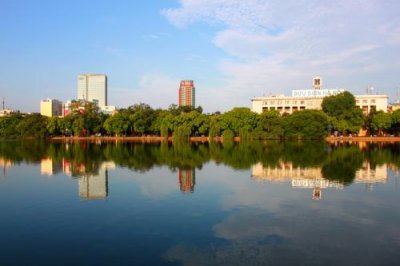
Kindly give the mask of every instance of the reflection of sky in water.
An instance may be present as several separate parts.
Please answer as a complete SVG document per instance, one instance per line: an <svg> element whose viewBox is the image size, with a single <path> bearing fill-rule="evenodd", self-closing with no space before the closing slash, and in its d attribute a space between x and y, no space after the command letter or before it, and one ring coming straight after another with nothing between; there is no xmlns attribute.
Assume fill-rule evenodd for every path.
<svg viewBox="0 0 400 266"><path fill-rule="evenodd" d="M185 265L298 265L300 261L305 265L395 265L400 257L397 252L400 246L400 232L397 227L400 222L398 179L398 174L388 170L389 176L384 182L377 182L371 191L364 181L340 188L327 186L323 188L323 199L318 201L312 199L313 186L299 188L293 187L293 178L283 175L283 180L255 180L252 169L237 171L225 166L208 163L200 169L183 173L163 167L157 167L145 172L137 172L110 164L101 165L99 171L83 176L71 176L65 169L51 175L38 165L13 165L0 180L0 209L3 215L0 224L1 261L22 264L37 262L48 264L70 264L79 262L85 264L166 264L179 262ZM81 190L91 186L89 177L95 179L94 187L87 191L103 196L102 200L87 198L82 199ZM309 175L301 178L311 179L320 177ZM191 190L195 191L187 193L182 190Z"/></svg>

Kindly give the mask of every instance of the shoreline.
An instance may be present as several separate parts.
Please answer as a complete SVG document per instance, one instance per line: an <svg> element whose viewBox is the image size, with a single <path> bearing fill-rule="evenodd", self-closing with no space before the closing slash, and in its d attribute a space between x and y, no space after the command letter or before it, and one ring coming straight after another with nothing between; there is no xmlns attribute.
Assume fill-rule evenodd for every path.
<svg viewBox="0 0 400 266"><path fill-rule="evenodd" d="M170 136L166 138L157 136L152 136L121 136L117 137L107 136L96 137L98 136L82 137L75 137L77 136L69 137L54 137L48 139L51 141L102 141L106 142L113 141L139 142L149 143L168 142L172 142L173 138ZM210 138L205 136L199 137L190 137L189 141L192 142L202 142L200 143L210 142ZM215 142L223 142L223 137L214 137L213 140ZM240 137L235 137L233 141L240 141Z"/></svg>
<svg viewBox="0 0 400 266"><path fill-rule="evenodd" d="M400 137L383 136L377 137L379 136L373 137L374 136L364 137L357 137L359 136L352 137L346 136L348 137L334 137L330 136L325 139L329 142L375 142L394 143L400 142Z"/></svg>
<svg viewBox="0 0 400 266"><path fill-rule="evenodd" d="M121 136L117 137L105 136L97 137L93 136L87 137L74 137L52 137L48 139L51 141L102 141L106 142L115 141L140 142L149 143L156 143L165 141L172 142L173 140L171 136L167 138L156 136ZM396 143L400 142L400 137L387 137L389 136L381 137L356 137L358 136L350 137L334 137L330 136L325 138L325 141L330 142L377 142L392 143ZM210 142L210 138L205 136L198 137L190 137L190 142L198 142L203 143ZM214 137L213 140L215 142L223 142L223 137ZM233 142L240 142L240 137L235 137Z"/></svg>

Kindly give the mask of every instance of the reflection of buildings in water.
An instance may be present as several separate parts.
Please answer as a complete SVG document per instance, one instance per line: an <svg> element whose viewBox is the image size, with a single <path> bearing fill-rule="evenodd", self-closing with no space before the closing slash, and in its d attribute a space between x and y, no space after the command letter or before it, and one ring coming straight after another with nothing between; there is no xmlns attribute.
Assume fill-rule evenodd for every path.
<svg viewBox="0 0 400 266"><path fill-rule="evenodd" d="M366 189L368 190L372 190L374 185L374 184L381 183L386 183L388 179L388 167L386 164L382 165L376 165L375 168L372 168L370 163L365 161L363 164L361 169L360 169L356 172L355 183L361 183L366 184Z"/></svg>
<svg viewBox="0 0 400 266"><path fill-rule="evenodd" d="M6 170L7 168L11 168L12 166L12 162L13 161L2 158L0 158L0 167L2 168L3 172L3 176L6 176Z"/></svg>
<svg viewBox="0 0 400 266"><path fill-rule="evenodd" d="M313 189L313 199L318 200L322 198L322 193L321 189L330 188L342 189L344 186L341 182L337 181L323 179L320 167L306 168L294 167L291 162L281 162L275 167L264 167L260 162L252 167L252 179L259 181L282 182L291 182L292 187L297 188L309 188ZM387 183L387 165L382 165L372 168L370 163L366 161L363 164L362 168L357 171L354 182L367 184L367 188L370 189L373 184L378 183Z"/></svg>
<svg viewBox="0 0 400 266"><path fill-rule="evenodd" d="M108 169L115 169L115 162L103 162L98 168L98 172L96 168L94 173L87 173L87 169L85 163L78 163L74 161L71 161L65 158L58 162L54 161L50 158L41 160L41 174L50 176L55 174L62 170L66 175L71 176L75 176L79 177L78 181L79 191L79 198L88 200L101 199L107 198L108 192Z"/></svg>
<svg viewBox="0 0 400 266"><path fill-rule="evenodd" d="M260 162L252 167L252 179L259 181L283 182L287 182L291 181L292 186L298 188L313 188L317 187L324 188L332 187L337 188L343 188L343 185L336 181L332 181L322 178L321 169L322 168L316 167L303 168L299 167L294 167L291 162L281 162L275 167L264 167Z"/></svg>
<svg viewBox="0 0 400 266"><path fill-rule="evenodd" d="M104 162L100 167L97 175L91 174L85 174L79 177L78 183L79 187L79 197L82 199L88 200L105 199L108 195L108 169L115 169L115 164L112 162Z"/></svg>
<svg viewBox="0 0 400 266"><path fill-rule="evenodd" d="M318 200L322 199L322 192L320 188L318 187L313 189L313 194L312 199L314 200Z"/></svg>
<svg viewBox="0 0 400 266"><path fill-rule="evenodd" d="M46 158L41 160L41 174L44 175L51 176L55 174L56 174L62 170L62 166L61 162L53 161L52 158Z"/></svg>
<svg viewBox="0 0 400 266"><path fill-rule="evenodd" d="M178 173L179 183L180 187L180 191L185 193L190 192L194 192L195 180L195 169L186 170L182 170L180 169Z"/></svg>

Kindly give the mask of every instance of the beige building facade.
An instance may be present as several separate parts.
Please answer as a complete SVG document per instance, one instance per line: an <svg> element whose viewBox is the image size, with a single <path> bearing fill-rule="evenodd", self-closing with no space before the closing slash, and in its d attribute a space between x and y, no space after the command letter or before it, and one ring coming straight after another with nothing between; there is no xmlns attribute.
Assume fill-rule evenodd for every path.
<svg viewBox="0 0 400 266"><path fill-rule="evenodd" d="M103 74L83 74L78 76L78 82L77 99L97 103L98 107L102 110L107 106L107 76Z"/></svg>
<svg viewBox="0 0 400 266"><path fill-rule="evenodd" d="M281 114L286 113L290 114L296 111L312 109L317 110L321 110L324 97L336 95L346 91L345 89L321 89L322 81L320 77L313 78L313 89L299 90L292 90L292 96L279 95L264 97L254 97L251 99L252 103L252 112L261 113L265 110L278 110ZM388 95L369 94L364 95L355 95L356 106L362 109L364 114L369 114L372 110L388 112Z"/></svg>
<svg viewBox="0 0 400 266"><path fill-rule="evenodd" d="M54 99L45 99L40 102L40 114L44 116L51 117L63 116L62 115L62 102Z"/></svg>

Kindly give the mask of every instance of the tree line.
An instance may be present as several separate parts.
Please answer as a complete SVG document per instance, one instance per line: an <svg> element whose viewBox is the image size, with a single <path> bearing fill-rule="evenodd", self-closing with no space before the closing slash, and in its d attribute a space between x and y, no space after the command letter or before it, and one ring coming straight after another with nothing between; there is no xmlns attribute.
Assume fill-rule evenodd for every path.
<svg viewBox="0 0 400 266"><path fill-rule="evenodd" d="M24 115L17 112L4 117L0 117L0 138L32 137L37 138L43 138L51 136L139 136L150 135L166 137L172 136L174 140L187 140L192 136L207 136L212 137L223 136L225 140L230 140L237 136L242 140L259 139L321 139L330 134L344 135L357 134L362 127L373 135L381 135L385 134L400 135L400 109L390 114L380 111L372 111L367 116L363 115L362 110L356 107L354 97L349 91L334 96L324 97L322 104L322 110L305 110L297 111L292 114L281 114L275 110L267 110L260 114L252 112L249 108L237 107L224 113L217 112L210 114L204 114L201 107L195 108L172 105L167 109L154 109L147 104L141 103L119 110L115 115L107 115L100 112L93 103L79 103L85 108L76 108L68 115L64 117L46 117L39 114L30 114Z"/></svg>

